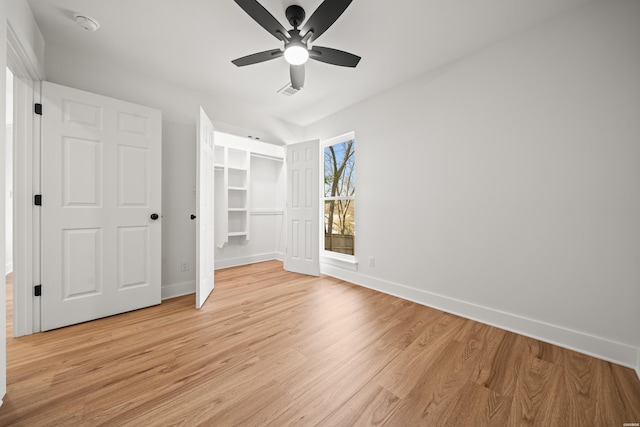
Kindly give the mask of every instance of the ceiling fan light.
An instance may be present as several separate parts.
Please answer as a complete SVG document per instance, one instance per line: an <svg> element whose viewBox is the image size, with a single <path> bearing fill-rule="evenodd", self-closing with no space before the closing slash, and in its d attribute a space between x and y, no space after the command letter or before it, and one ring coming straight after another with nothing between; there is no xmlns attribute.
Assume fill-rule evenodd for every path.
<svg viewBox="0 0 640 427"><path fill-rule="evenodd" d="M294 45L290 45L285 49L284 54L285 59L289 64L294 65L301 65L305 63L309 57L309 52L305 47L295 44Z"/></svg>

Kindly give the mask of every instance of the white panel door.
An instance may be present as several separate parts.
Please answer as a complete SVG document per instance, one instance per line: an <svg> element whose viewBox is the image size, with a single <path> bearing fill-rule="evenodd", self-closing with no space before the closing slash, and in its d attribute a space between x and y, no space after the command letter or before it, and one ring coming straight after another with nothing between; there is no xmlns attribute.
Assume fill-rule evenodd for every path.
<svg viewBox="0 0 640 427"><path fill-rule="evenodd" d="M215 243L214 228L214 127L204 110L200 107L197 138L196 202L196 308L201 308L214 287L214 247Z"/></svg>
<svg viewBox="0 0 640 427"><path fill-rule="evenodd" d="M320 215L319 206L319 140L309 142L287 145L287 249L284 266L286 270L299 273L316 276L320 275L319 260L319 219Z"/></svg>
<svg viewBox="0 0 640 427"><path fill-rule="evenodd" d="M161 111L43 81L42 92L43 105L42 128L42 275L41 322L44 331L161 303L161 224L159 220L161 204Z"/></svg>

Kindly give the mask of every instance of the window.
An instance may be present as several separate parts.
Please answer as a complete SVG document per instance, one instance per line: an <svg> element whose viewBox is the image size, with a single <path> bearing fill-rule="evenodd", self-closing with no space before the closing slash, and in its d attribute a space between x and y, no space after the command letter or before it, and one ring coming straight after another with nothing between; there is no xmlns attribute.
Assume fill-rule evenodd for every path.
<svg viewBox="0 0 640 427"><path fill-rule="evenodd" d="M324 246L325 254L353 257L355 253L354 245L355 241L355 136L351 133L326 141L323 145L324 163L323 168L324 174L323 197L324 237Z"/></svg>

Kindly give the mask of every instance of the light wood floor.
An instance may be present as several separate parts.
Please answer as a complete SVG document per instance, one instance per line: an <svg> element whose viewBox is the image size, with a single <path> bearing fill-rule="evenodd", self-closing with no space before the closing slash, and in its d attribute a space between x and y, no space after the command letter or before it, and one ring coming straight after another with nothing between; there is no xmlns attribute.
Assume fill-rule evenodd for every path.
<svg viewBox="0 0 640 427"><path fill-rule="evenodd" d="M611 426L640 422L640 381L633 370L330 278L313 278L284 272L281 263L273 261L216 272L216 289L202 310L194 310L194 296L175 298L155 307L35 335L8 340L8 392L0 412L0 425L131 426L173 425L246 426L324 425L329 426L375 425L404 426L476 426L480 425ZM9 309L7 334L11 337L11 314Z"/></svg>

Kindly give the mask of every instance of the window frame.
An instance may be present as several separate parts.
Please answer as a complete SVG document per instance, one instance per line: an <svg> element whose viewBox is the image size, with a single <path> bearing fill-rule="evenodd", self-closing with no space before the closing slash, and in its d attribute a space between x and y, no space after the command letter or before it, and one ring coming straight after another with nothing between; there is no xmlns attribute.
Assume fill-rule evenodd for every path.
<svg viewBox="0 0 640 427"><path fill-rule="evenodd" d="M346 196L324 197L324 153L326 148L332 145L335 145L353 140L355 145L356 141L355 132L352 131L347 133L321 141L320 147L321 151L320 162L320 169L323 177L320 181L320 207L319 211L321 227L320 228L320 258L323 263L351 270L357 270L357 264L355 238L356 233L354 228L354 254L352 255L325 250L325 218L324 216L325 202L333 200L354 200L354 206L357 198L357 184L353 196ZM354 152L354 167L357 177L357 152ZM354 218L355 216L355 208L354 210Z"/></svg>

